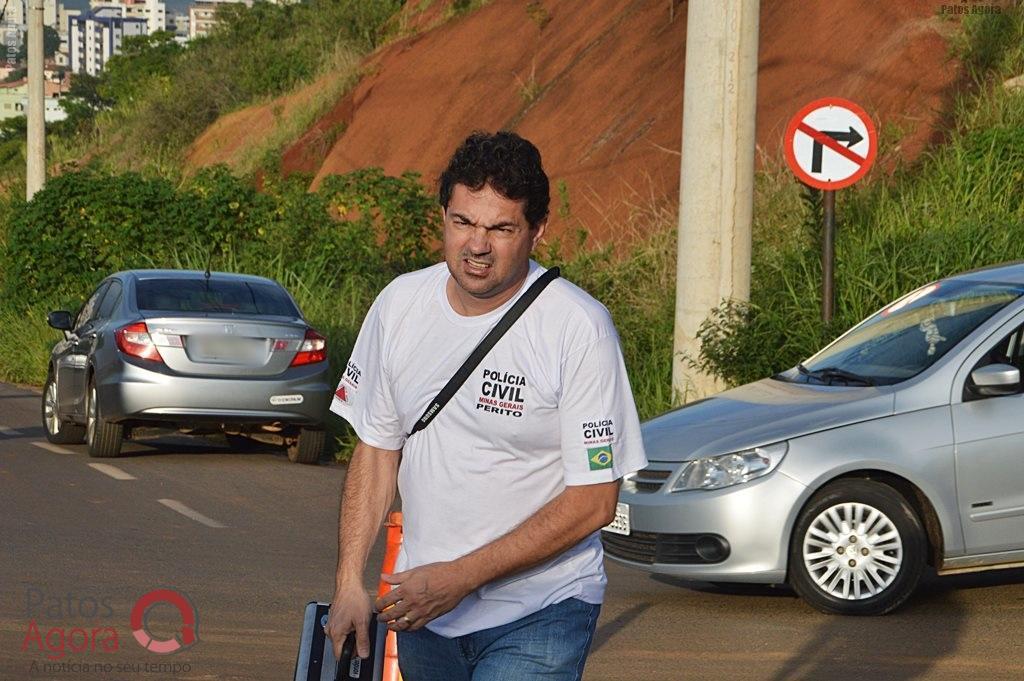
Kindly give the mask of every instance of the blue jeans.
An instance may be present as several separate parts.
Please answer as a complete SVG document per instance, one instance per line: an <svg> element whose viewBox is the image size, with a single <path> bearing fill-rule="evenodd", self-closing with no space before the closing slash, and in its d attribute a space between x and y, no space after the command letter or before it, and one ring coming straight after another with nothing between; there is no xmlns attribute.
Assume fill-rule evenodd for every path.
<svg viewBox="0 0 1024 681"><path fill-rule="evenodd" d="M512 623L449 639L432 632L425 628L412 632L399 632L397 637L399 665L404 681L525 681L539 678L555 681L579 681L592 640L600 607L571 597Z"/></svg>

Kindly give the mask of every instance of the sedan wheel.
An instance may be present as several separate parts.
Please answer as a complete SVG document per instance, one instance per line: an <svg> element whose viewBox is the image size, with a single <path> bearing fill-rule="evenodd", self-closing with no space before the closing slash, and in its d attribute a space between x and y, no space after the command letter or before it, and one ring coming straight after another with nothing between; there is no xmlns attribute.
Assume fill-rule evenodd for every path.
<svg viewBox="0 0 1024 681"><path fill-rule="evenodd" d="M54 377L49 375L45 383L42 404L42 419L47 440L52 443L59 444L81 444L85 438L85 427L65 421L59 416L57 385Z"/></svg>
<svg viewBox="0 0 1024 681"><path fill-rule="evenodd" d="M120 456L124 432L123 426L104 420L100 412L94 383L90 382L87 398L87 413L86 442L88 446L88 452L90 456L103 458Z"/></svg>
<svg viewBox="0 0 1024 681"><path fill-rule="evenodd" d="M878 615L890 612L900 606L912 593L923 571L927 541L919 518L903 496L890 486L875 481L850 479L831 484L814 496L799 517L794 533L790 554L790 581L796 592L818 610L836 614Z"/></svg>
<svg viewBox="0 0 1024 681"><path fill-rule="evenodd" d="M287 445L287 453L289 460L296 463L311 464L317 463L320 457L324 452L326 441L326 431L319 429L301 428L297 437Z"/></svg>

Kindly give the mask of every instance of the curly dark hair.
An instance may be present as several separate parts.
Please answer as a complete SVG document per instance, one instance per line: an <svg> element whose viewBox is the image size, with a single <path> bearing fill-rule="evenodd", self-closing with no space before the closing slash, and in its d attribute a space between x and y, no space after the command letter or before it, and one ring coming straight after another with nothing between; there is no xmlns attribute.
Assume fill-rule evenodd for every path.
<svg viewBox="0 0 1024 681"><path fill-rule="evenodd" d="M502 131L492 134L478 130L467 137L454 153L447 167L439 178L439 204L447 210L455 184L462 184L475 191L487 185L503 196L514 201L525 200L524 213L530 227L535 228L548 216L550 197L549 180L542 167L540 152L532 143L513 132Z"/></svg>

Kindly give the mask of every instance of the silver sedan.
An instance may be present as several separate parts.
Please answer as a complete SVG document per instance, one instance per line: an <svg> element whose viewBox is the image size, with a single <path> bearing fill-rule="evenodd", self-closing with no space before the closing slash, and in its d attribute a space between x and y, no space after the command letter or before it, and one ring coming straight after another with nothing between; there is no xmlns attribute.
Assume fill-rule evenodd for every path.
<svg viewBox="0 0 1024 681"><path fill-rule="evenodd" d="M1024 396L1021 382L1024 354L1024 264L975 271L932 283L907 295L874 314L806 361L780 374L668 412L642 425L650 466L624 481L615 522L602 532L607 555L616 562L651 572L708 582L789 583L802 598L824 612L843 614L882 614L894 610L910 596L927 564L943 575L1024 565Z"/></svg>
<svg viewBox="0 0 1024 681"><path fill-rule="evenodd" d="M286 444L290 460L313 464L325 448L324 420L331 391L325 339L305 321L291 296L277 282L256 276L172 270L134 270L106 277L75 316L65 311L50 312L49 324L65 334L52 350L42 404L42 419L48 439L55 443L86 443L92 457L119 456L123 439L139 426L176 427L192 433L225 432L231 442L254 436Z"/></svg>

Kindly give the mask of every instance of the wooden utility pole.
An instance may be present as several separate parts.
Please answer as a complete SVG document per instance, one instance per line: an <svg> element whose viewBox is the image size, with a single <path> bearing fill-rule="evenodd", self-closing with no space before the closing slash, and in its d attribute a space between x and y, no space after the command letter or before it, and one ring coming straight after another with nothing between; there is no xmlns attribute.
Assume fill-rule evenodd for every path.
<svg viewBox="0 0 1024 681"><path fill-rule="evenodd" d="M687 14L681 172L673 374L673 389L675 402L689 401L715 392L721 387L714 377L700 373L688 364L700 355L696 332L711 310L725 299L749 300L754 163L759 10L758 0L689 0Z"/></svg>

